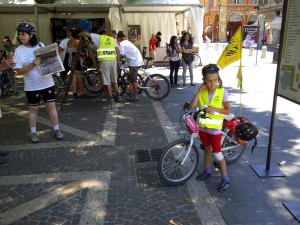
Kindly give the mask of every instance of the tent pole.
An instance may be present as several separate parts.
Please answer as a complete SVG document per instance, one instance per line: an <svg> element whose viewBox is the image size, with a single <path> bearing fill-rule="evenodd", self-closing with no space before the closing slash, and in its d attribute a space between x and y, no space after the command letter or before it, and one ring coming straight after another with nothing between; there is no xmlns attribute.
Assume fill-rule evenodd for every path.
<svg viewBox="0 0 300 225"><path fill-rule="evenodd" d="M39 28L38 15L37 8L37 4L35 4L34 7L36 22L36 29L37 31L36 35L38 39L39 40L40 40L39 33Z"/></svg>

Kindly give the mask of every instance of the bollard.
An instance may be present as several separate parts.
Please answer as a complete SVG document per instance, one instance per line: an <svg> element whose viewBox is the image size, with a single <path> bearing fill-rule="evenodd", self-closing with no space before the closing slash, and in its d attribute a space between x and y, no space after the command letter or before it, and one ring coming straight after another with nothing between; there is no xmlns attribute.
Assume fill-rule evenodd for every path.
<svg viewBox="0 0 300 225"><path fill-rule="evenodd" d="M218 51L219 45L219 43L216 43L215 46L215 50Z"/></svg>
<svg viewBox="0 0 300 225"><path fill-rule="evenodd" d="M267 47L268 46L263 46L261 52L261 58L265 58L266 57Z"/></svg>
<svg viewBox="0 0 300 225"><path fill-rule="evenodd" d="M249 49L249 56L253 56L253 53L254 49L255 48L251 47Z"/></svg>
<svg viewBox="0 0 300 225"><path fill-rule="evenodd" d="M223 52L225 48L226 48L227 44L223 44L222 47Z"/></svg>

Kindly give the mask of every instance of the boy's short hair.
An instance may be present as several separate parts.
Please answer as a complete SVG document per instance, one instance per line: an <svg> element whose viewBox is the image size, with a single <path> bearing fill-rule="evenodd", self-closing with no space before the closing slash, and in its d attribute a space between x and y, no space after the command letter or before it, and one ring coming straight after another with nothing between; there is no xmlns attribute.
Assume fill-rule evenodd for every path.
<svg viewBox="0 0 300 225"><path fill-rule="evenodd" d="M122 38L126 38L126 36L124 32L123 31L119 31L117 35L117 37Z"/></svg>

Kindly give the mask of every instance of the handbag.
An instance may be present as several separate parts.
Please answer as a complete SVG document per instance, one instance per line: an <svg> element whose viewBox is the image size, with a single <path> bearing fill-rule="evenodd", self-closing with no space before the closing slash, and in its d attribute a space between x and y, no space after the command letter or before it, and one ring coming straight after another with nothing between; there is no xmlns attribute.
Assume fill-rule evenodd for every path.
<svg viewBox="0 0 300 225"><path fill-rule="evenodd" d="M194 59L194 55L191 53L186 53L182 55L182 57L186 64L191 64L192 63Z"/></svg>

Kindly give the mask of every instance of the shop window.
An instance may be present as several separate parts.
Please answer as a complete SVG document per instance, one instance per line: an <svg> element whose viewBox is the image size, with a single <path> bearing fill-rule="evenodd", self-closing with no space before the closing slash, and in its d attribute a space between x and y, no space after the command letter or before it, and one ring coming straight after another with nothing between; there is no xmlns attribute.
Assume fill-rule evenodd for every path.
<svg viewBox="0 0 300 225"><path fill-rule="evenodd" d="M244 4L244 0L232 0L232 4Z"/></svg>

